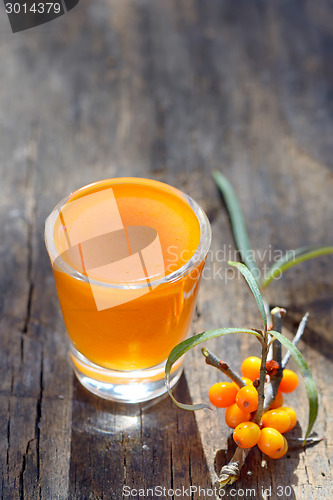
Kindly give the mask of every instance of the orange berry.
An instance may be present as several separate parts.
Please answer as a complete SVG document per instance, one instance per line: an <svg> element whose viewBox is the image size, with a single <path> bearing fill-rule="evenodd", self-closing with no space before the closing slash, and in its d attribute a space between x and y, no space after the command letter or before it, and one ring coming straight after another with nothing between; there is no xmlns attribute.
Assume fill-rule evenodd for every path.
<svg viewBox="0 0 333 500"><path fill-rule="evenodd" d="M240 409L247 411L252 412L256 410L258 406L258 394L257 389L253 386L244 386L237 392L236 399L236 403Z"/></svg>
<svg viewBox="0 0 333 500"><path fill-rule="evenodd" d="M287 440L282 435L279 431L270 427L266 427L261 430L260 438L257 443L260 450L271 458L280 458L287 452L288 448Z"/></svg>
<svg viewBox="0 0 333 500"><path fill-rule="evenodd" d="M282 436L284 441L284 445L281 451L280 452L276 452L275 454L271 456L271 458L276 459L278 459L282 457L287 453L288 449L288 444L287 439L283 436Z"/></svg>
<svg viewBox="0 0 333 500"><path fill-rule="evenodd" d="M215 406L221 408L225 408L231 405L235 402L235 398L237 393L237 387L234 383L230 382L221 382L213 385L209 390L208 396L211 403Z"/></svg>
<svg viewBox="0 0 333 500"><path fill-rule="evenodd" d="M243 376L247 377L253 381L257 378L259 378L260 374L261 359L259 357L253 356L252 356L245 358L241 365L241 372Z"/></svg>
<svg viewBox="0 0 333 500"><path fill-rule="evenodd" d="M263 427L271 427L277 430L281 433L288 432L291 422L291 420L287 412L280 409L272 409L263 414L262 419Z"/></svg>
<svg viewBox="0 0 333 500"><path fill-rule="evenodd" d="M251 417L251 413L246 411L241 410L235 403L225 409L225 421L228 426L235 429L240 423L247 421L249 421Z"/></svg>
<svg viewBox="0 0 333 500"><path fill-rule="evenodd" d="M297 374L293 371L288 369L284 369L282 379L280 383L279 390L281 392L288 393L292 392L297 388L298 384L298 378Z"/></svg>
<svg viewBox="0 0 333 500"><path fill-rule="evenodd" d="M283 405L284 399L282 393L278 391L275 398L274 402L271 404L270 409L274 409L279 408Z"/></svg>
<svg viewBox="0 0 333 500"><path fill-rule="evenodd" d="M233 438L236 444L240 447L245 449L250 448L256 445L260 437L261 432L259 426L253 422L248 421L241 423L235 428L233 434Z"/></svg>
<svg viewBox="0 0 333 500"><path fill-rule="evenodd" d="M288 407L281 407L280 410L285 411L288 415L290 419L290 425L286 432L288 432L294 428L297 422L297 417L296 413L292 408Z"/></svg>
<svg viewBox="0 0 333 500"><path fill-rule="evenodd" d="M244 383L248 386L252 386L253 381L247 377L241 377ZM240 388L235 382L233 382L237 388L237 390Z"/></svg>
<svg viewBox="0 0 333 500"><path fill-rule="evenodd" d="M247 422L251 418L251 414L250 412L241 410L235 403L232 405L225 409L225 421L227 425L233 429L234 429L240 424L243 422Z"/></svg>

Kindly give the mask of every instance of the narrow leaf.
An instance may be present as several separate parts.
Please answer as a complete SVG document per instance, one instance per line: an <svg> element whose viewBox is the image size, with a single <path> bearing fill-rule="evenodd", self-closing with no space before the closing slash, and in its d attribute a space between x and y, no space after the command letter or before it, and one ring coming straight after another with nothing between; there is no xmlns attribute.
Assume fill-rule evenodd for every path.
<svg viewBox="0 0 333 500"><path fill-rule="evenodd" d="M257 267L253 257L249 239L245 224L243 213L236 194L231 184L223 174L218 171L213 171L212 175L224 198L231 222L233 234L237 247L240 253L241 259L244 263L251 271L255 276L257 273Z"/></svg>
<svg viewBox="0 0 333 500"><path fill-rule="evenodd" d="M245 278L254 296L258 306L263 321L265 332L267 329L267 319L265 307L260 291L253 275L249 269L243 264L237 262L229 261L228 264L238 268Z"/></svg>
<svg viewBox="0 0 333 500"><path fill-rule="evenodd" d="M209 406L203 403L191 405L182 404L175 399L171 391L170 384L170 375L173 364L190 349L205 341L221 336L238 333L244 333L254 335L260 339L261 339L260 333L250 329L226 328L222 328L220 329L210 330L199 334L185 340L174 347L168 357L165 369L165 382L170 396L178 407L188 410L196 410L204 408L209 408Z"/></svg>
<svg viewBox="0 0 333 500"><path fill-rule="evenodd" d="M304 379L306 390L308 396L309 404L309 412L308 425L304 440L305 441L309 435L311 431L317 416L318 410L318 396L316 386L310 370L305 360L300 352L295 345L280 333L275 331L268 332L273 336L285 346L291 353Z"/></svg>
<svg viewBox="0 0 333 500"><path fill-rule="evenodd" d="M275 262L266 275L262 280L260 284L261 289L265 288L273 279L280 277L283 272L292 267L300 263L311 259L317 257L333 253L333 246L306 246L288 252L282 258Z"/></svg>

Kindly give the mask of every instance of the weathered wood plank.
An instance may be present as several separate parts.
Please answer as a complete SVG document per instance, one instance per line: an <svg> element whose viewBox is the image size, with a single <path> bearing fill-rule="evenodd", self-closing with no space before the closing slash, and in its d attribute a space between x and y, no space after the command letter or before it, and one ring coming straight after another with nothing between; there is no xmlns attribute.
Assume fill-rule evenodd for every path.
<svg viewBox="0 0 333 500"><path fill-rule="evenodd" d="M44 26L12 36L4 18L0 18L2 63L0 161L0 328L1 332L0 371L0 462L3 498L121 498L123 486L208 487L214 479L214 457L222 464L233 451L221 411L192 414L177 409L167 397L155 406L144 405L128 408L97 400L77 384L68 365L66 338L43 240L43 222L54 205L68 192L97 179L121 175L151 176L181 188L200 202L212 221L213 239L193 328L195 332L221 326L259 326L256 307L241 280L232 279L225 262L233 257L234 244L226 214L210 175L211 168L219 168L229 177L239 194L258 259L268 264L275 252L313 243L332 243L332 114L330 97L333 77L331 33L333 14L330 0L295 2L211 0L205 3L199 0L129 0L81 1L71 13ZM290 271L267 291L269 302L287 307L288 336L306 309L310 311L309 325L300 346L313 369L320 392L321 409L315 431L329 439L303 452L291 450L285 460L261 462L261 453L252 452L237 487L255 489L256 498L267 498L261 489L272 487L273 498L279 486L292 486L292 498L322 498L322 492L330 496L332 478L332 396L329 389L332 381L332 259L327 257ZM199 349L187 356L185 375L175 392L180 400L206 401L208 386L220 378L218 373L204 365ZM255 339L235 337L211 342L210 347L236 366L248 352L259 352ZM305 394L302 386L290 401L298 406L302 429L306 424L306 409L300 403Z"/></svg>

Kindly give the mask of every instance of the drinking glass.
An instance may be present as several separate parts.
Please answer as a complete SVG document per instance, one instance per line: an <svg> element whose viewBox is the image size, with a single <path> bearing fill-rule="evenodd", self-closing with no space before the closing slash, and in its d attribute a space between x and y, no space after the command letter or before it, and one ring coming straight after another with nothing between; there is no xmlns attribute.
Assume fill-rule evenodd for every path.
<svg viewBox="0 0 333 500"><path fill-rule="evenodd" d="M129 403L136 403L152 399L165 393L164 372L166 359L174 346L188 336L203 268L211 240L210 224L204 212L194 200L174 187L149 179L124 177L99 181L79 189L62 200L52 211L45 224L45 240L52 267L59 300L69 340L69 352L74 371L82 385L102 398ZM171 387L175 384L181 375L183 359L172 368Z"/></svg>

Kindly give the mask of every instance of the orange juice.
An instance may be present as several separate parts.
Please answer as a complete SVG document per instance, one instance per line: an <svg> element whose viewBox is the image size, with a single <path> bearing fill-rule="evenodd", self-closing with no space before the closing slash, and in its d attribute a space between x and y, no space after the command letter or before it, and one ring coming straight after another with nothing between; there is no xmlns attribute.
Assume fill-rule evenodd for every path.
<svg viewBox="0 0 333 500"><path fill-rule="evenodd" d="M98 182L77 190L59 205L53 212L52 221L47 222L46 239L65 325L75 351L95 366L110 370L129 371L146 369L163 363L174 346L188 335L197 295L202 270L206 253L197 253L202 235L202 222L193 208L195 202L175 188L154 180L133 178L116 178Z"/></svg>

